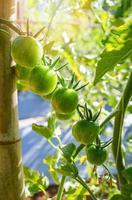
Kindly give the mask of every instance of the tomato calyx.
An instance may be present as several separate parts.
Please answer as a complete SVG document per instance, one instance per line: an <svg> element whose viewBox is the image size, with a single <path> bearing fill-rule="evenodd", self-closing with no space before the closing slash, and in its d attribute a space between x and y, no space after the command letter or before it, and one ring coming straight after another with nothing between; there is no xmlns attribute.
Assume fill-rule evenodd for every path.
<svg viewBox="0 0 132 200"><path fill-rule="evenodd" d="M81 119L89 121L91 121L95 122L98 118L101 112L101 109L93 115L92 110L91 112L91 108L90 110L85 102L85 105L83 106L79 104L78 105L77 110L79 115Z"/></svg>
<svg viewBox="0 0 132 200"><path fill-rule="evenodd" d="M60 58L59 56L56 60L53 61L49 56L43 56L42 60L45 66L47 66L49 69L50 70L54 68L54 71L57 71L55 72L59 71L65 67L67 67L68 63L65 63L61 65L58 67L57 68L57 63L59 66L58 62L59 64Z"/></svg>
<svg viewBox="0 0 132 200"><path fill-rule="evenodd" d="M79 87L78 86L80 82L80 80L77 80L75 74L76 73L73 73L71 79L69 80L64 79L62 75L58 74L58 79L61 86L65 88L72 89L76 91L78 91L87 86L89 84L87 83Z"/></svg>

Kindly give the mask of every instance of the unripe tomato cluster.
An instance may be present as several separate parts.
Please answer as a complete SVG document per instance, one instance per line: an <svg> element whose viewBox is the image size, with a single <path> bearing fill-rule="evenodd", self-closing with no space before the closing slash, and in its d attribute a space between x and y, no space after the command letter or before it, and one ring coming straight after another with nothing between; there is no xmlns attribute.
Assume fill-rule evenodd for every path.
<svg viewBox="0 0 132 200"><path fill-rule="evenodd" d="M43 53L43 48L42 46L37 40L30 36L19 36L13 41L12 46L12 56L17 65L16 66L16 75L20 82L19 83L23 89L27 89L39 95L48 95L54 91L57 85L57 76L55 72L51 69L44 65L41 59L42 59Z"/></svg>
<svg viewBox="0 0 132 200"><path fill-rule="evenodd" d="M51 100L51 103L54 110L58 119L62 120L66 120L71 118L78 106L79 100L78 94L76 89L75 89L78 84L73 85L73 80L71 81L72 83L70 87L62 85L58 85L58 78L56 72L49 66L45 66L42 59L43 55L43 48L41 44L34 38L30 36L20 36L13 40L11 53L13 58L16 63L16 76L18 80L19 88L23 90L30 90L35 93L42 96L43 98ZM91 117L91 112L89 118L88 113L87 107L84 112L84 117L73 125L72 129L72 133L76 140L82 144L86 145L86 152L88 160L91 164L99 165L103 164L107 156L107 152L102 148L97 148L96 146L92 145L97 137L99 133L100 129L99 125Z"/></svg>

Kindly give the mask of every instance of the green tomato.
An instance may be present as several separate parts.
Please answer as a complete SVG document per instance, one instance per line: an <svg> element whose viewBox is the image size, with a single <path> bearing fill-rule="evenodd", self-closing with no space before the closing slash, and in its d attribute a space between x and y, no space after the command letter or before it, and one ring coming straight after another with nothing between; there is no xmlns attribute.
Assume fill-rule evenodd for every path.
<svg viewBox="0 0 132 200"><path fill-rule="evenodd" d="M92 164L96 165L100 165L104 163L106 161L107 157L107 152L104 148L98 147L94 146L96 145L90 145L92 146L87 146L86 149L87 160Z"/></svg>
<svg viewBox="0 0 132 200"><path fill-rule="evenodd" d="M39 95L48 95L52 93L55 89L57 85L57 81L58 81L56 73L52 70L51 70L44 66L41 66L33 68L30 74L29 79L29 83L31 91Z"/></svg>
<svg viewBox="0 0 132 200"><path fill-rule="evenodd" d="M93 142L96 138L99 133L100 128L98 124L92 121L85 120L81 120L79 121L73 125L72 129L72 133L76 140L82 144L87 145L92 144Z"/></svg>
<svg viewBox="0 0 132 200"><path fill-rule="evenodd" d="M39 63L40 62L43 55L43 48L41 44L34 38L30 36L19 36L13 41L11 49L11 53L13 58L16 63L22 66L33 67Z"/></svg>
<svg viewBox="0 0 132 200"><path fill-rule="evenodd" d="M56 117L61 120L67 120L71 118L74 113L73 111L72 113L64 114L56 113Z"/></svg>
<svg viewBox="0 0 132 200"><path fill-rule="evenodd" d="M16 77L20 80L28 81L29 80L29 76L31 72L31 69L33 68L21 67L20 65L16 65Z"/></svg>
<svg viewBox="0 0 132 200"><path fill-rule="evenodd" d="M57 112L55 113L64 114L68 114L73 112L76 108L78 104L78 95L76 91L72 89L64 88L60 88L58 89L57 89L53 95L52 100L52 105L54 109Z"/></svg>

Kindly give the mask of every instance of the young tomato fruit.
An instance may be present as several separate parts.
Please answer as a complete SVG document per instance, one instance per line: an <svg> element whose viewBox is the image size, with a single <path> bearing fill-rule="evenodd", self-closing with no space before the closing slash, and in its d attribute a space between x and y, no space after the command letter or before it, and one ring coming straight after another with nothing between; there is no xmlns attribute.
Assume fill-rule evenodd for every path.
<svg viewBox="0 0 132 200"><path fill-rule="evenodd" d="M41 44L34 38L30 36L19 36L13 41L11 49L11 53L13 58L16 63L22 66L33 67L39 63L43 55L43 48Z"/></svg>
<svg viewBox="0 0 132 200"><path fill-rule="evenodd" d="M86 149L87 160L92 164L96 165L100 165L104 163L106 161L107 157L107 152L104 148L98 147L94 146L96 145L90 145L92 146L87 146Z"/></svg>
<svg viewBox="0 0 132 200"><path fill-rule="evenodd" d="M53 95L52 100L52 105L54 109L57 112L55 113L64 114L68 114L73 112L76 108L78 104L78 95L76 91L72 89L66 88L60 88L58 89L57 89Z"/></svg>
<svg viewBox="0 0 132 200"><path fill-rule="evenodd" d="M81 120L79 121L73 125L72 129L72 133L76 140L82 144L87 145L92 144L95 139L97 136L99 132L99 126L96 122L85 120Z"/></svg>
<svg viewBox="0 0 132 200"><path fill-rule="evenodd" d="M55 89L57 85L57 77L56 73L52 70L51 70L48 68L42 65L42 66L37 67L33 68L33 69L30 74L29 79L29 83L31 91L39 95L47 95L52 93Z"/></svg>

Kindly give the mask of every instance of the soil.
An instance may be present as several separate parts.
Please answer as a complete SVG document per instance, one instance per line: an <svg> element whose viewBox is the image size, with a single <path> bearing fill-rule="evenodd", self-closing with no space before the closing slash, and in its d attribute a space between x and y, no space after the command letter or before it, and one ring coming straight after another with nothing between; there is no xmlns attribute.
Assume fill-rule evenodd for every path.
<svg viewBox="0 0 132 200"><path fill-rule="evenodd" d="M58 190L58 186L56 185L51 185L47 188L46 193L47 194L43 193L45 192L39 191L32 196L33 197L29 197L25 200L47 200L47 197L51 198L55 196L56 195Z"/></svg>

